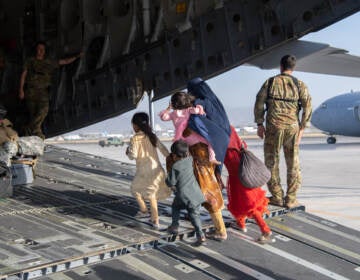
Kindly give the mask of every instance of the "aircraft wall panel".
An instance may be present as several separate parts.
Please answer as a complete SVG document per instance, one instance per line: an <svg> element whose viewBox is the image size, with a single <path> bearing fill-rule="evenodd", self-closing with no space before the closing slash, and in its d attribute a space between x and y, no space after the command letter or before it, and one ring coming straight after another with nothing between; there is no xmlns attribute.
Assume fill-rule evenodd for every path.
<svg viewBox="0 0 360 280"><path fill-rule="evenodd" d="M176 25L184 22L186 18L186 13L189 6L190 0L180 1L181 0L178 0L174 1L164 1L164 23L165 29L170 30L176 28Z"/></svg>
<svg viewBox="0 0 360 280"><path fill-rule="evenodd" d="M79 22L81 18L79 13L80 9L79 1L69 0L62 0L60 4L60 24L61 28L65 31L74 28Z"/></svg>
<svg viewBox="0 0 360 280"><path fill-rule="evenodd" d="M83 7L83 16L85 21L89 23L94 24L104 23L105 19L104 12L104 2L101 0L84 0L82 1Z"/></svg>
<svg viewBox="0 0 360 280"><path fill-rule="evenodd" d="M132 22L131 19L131 13L129 13L129 14L123 17L109 17L107 22L110 39L111 58L116 58L120 57L123 53L125 47L129 36Z"/></svg>
<svg viewBox="0 0 360 280"><path fill-rule="evenodd" d="M11 39L16 39L16 41L21 40L20 35L20 24L19 17L24 15L25 5L25 1L21 0L14 0L10 1L2 0L0 3L0 26L5 26L8 28L2 28L0 34L0 38L1 44Z"/></svg>
<svg viewBox="0 0 360 280"><path fill-rule="evenodd" d="M0 10L1 41L15 40L15 51L22 66L22 59L30 54L30 47L38 39L45 40L49 46L49 56L59 58L74 55L82 49L85 55L75 70L70 67L62 68L66 72L52 89L59 89L47 120L47 136L53 135L111 117L131 109L142 99L144 91L155 90L155 101L185 87L188 80L196 76L207 79L261 56L298 38L305 34L329 25L360 10L360 1L346 0L306 0L299 2L294 1L260 0L247 1L243 0L214 1L206 0L185 0L149 1L149 6L145 5L148 1L83 0L15 1L0 1L0 5L5 11ZM100 82L109 94L104 94L96 87L92 88L91 81L105 75L109 78ZM100 96L93 101L92 94ZM66 122L53 122L64 118Z"/></svg>
<svg viewBox="0 0 360 280"><path fill-rule="evenodd" d="M120 0L122 1L116 0L105 0L103 1L104 9L104 15L108 17L113 17L111 16L120 17L126 17L130 15L131 13L133 1L129 0Z"/></svg>
<svg viewBox="0 0 360 280"><path fill-rule="evenodd" d="M225 9L225 17L227 20L226 30L228 37L228 41L230 45L231 49L232 56L234 61L238 61L242 59L248 52L250 48L250 42L249 44L248 34L249 30L247 24L247 18L251 17L246 10L243 5L244 4L237 2L239 1L235 1L230 3Z"/></svg>

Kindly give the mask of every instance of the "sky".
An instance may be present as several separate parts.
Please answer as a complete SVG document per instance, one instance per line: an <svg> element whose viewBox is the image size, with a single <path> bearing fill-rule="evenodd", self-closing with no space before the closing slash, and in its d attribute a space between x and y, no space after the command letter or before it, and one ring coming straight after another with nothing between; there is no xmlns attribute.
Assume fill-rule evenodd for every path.
<svg viewBox="0 0 360 280"><path fill-rule="evenodd" d="M224 104L225 109L240 107L252 107L255 102L256 95L261 86L266 79L279 73L279 69L273 70L264 70L251 66L241 66L217 76L206 81ZM333 47L344 49L353 55L360 56L360 36L356 35L360 26L360 12L359 12L317 32L310 33L300 39L304 40L328 44ZM360 91L360 79L339 76L318 74L299 72L295 71L293 75L306 83L312 98L312 102L314 109L319 106L322 102L329 98L352 90L356 91ZM131 111L125 114L126 118L138 111L148 111L148 98L145 97L137 109ZM154 103L156 113L165 108L169 102L170 97L167 97ZM234 104L234 97L235 97L238 103ZM100 127L100 123L95 126ZM114 119L105 121L110 122Z"/></svg>

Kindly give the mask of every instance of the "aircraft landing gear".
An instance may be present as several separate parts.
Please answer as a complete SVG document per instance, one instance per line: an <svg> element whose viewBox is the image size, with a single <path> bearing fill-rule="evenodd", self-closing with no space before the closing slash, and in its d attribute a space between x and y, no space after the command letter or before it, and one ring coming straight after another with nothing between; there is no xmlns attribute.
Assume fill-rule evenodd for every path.
<svg viewBox="0 0 360 280"><path fill-rule="evenodd" d="M327 139L327 143L330 144L335 144L336 142L336 138L332 136L329 136Z"/></svg>

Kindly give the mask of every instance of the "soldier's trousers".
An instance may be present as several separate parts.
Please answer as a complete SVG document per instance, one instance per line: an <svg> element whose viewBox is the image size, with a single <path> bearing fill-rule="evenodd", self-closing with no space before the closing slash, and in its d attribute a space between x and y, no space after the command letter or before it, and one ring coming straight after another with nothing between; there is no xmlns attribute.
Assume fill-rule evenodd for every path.
<svg viewBox="0 0 360 280"><path fill-rule="evenodd" d="M49 110L49 100L46 98L32 99L32 98L26 100L27 107L30 115L30 118L26 133L26 134L30 135L34 135L38 136L43 139L45 138L45 135L43 134L41 126L47 115Z"/></svg>
<svg viewBox="0 0 360 280"><path fill-rule="evenodd" d="M298 126L285 129L280 129L273 126L267 126L264 144L264 148L265 164L271 172L271 178L268 183L268 188L275 200L283 200L284 195L280 180L279 169L280 150L283 148L287 169L287 192L285 198L285 203L294 202L296 198L296 194L301 185L301 176L299 160L299 148L296 143L298 138L299 127Z"/></svg>

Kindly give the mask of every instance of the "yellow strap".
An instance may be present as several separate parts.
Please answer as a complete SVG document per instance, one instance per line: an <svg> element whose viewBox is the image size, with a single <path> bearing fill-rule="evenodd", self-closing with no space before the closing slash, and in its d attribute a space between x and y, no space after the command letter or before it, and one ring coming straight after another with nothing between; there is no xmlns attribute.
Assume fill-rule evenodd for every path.
<svg viewBox="0 0 360 280"><path fill-rule="evenodd" d="M28 165L35 166L37 162L37 159L32 159L34 160L11 160L11 164L12 163L18 164L16 163Z"/></svg>

